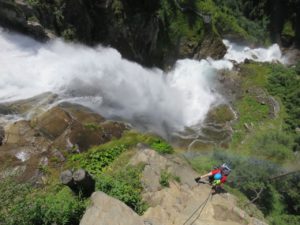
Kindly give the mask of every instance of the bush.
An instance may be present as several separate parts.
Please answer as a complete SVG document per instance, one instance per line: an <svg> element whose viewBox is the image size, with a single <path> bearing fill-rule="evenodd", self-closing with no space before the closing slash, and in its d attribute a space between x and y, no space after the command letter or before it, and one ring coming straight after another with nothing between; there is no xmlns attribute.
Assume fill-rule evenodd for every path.
<svg viewBox="0 0 300 225"><path fill-rule="evenodd" d="M142 186L140 182L140 175L143 167L135 167L129 166L121 171L120 171L113 175L102 174L97 177L96 182L96 189L102 191L107 194L118 199L123 202L130 207L139 214L141 214L145 211L147 207L146 203L142 201L142 195L141 197L142 190Z"/></svg>
<svg viewBox="0 0 300 225"><path fill-rule="evenodd" d="M31 197L26 198L25 201L20 204L13 207L11 216L12 222L8 224L39 224L50 225L54 223L58 225L71 224L78 224L83 214L86 205L77 199L73 194L69 188L65 187L57 193L43 194L34 196L33 200Z"/></svg>
<svg viewBox="0 0 300 225"><path fill-rule="evenodd" d="M170 145L165 141L159 138L153 138L149 143L151 148L152 148L158 152L164 154L169 154L173 153L173 149L171 145Z"/></svg>
<svg viewBox="0 0 300 225"><path fill-rule="evenodd" d="M275 131L271 131L267 133L265 133L255 138L254 142L250 147L252 152L257 155L261 155L266 157L267 159L277 161L284 161L292 158L293 138L292 136L282 132Z"/></svg>
<svg viewBox="0 0 300 225"><path fill-rule="evenodd" d="M300 88L299 90L300 84L299 73L297 72L298 68L297 66L294 68L287 68L281 65L273 65L272 70L269 75L269 80L267 88L269 92L273 95L280 97L285 107L288 114L287 118L284 119L287 125L287 129L293 131L298 127L300 127Z"/></svg>
<svg viewBox="0 0 300 225"><path fill-rule="evenodd" d="M0 194L1 199L0 214L0 219L6 225L39 225L41 224L46 225L50 224L65 225L72 225L79 224L80 218L81 218L86 207L85 202L80 200L66 187L62 187L58 186L56 189L49 192L41 192L41 190L35 189L28 184L19 184L11 180L7 180L0 184L1 193Z"/></svg>
<svg viewBox="0 0 300 225"><path fill-rule="evenodd" d="M169 184L170 180L174 180L178 182L180 182L180 177L174 175L165 170L163 170L162 172L161 170L160 178L159 183L160 181L161 186L165 187L169 187Z"/></svg>
<svg viewBox="0 0 300 225"><path fill-rule="evenodd" d="M90 174L96 175L102 172L104 168L111 164L123 151L125 151L128 147L124 145L116 145L116 146L104 149L95 147L88 152L83 154L79 154L71 156L70 161L75 165L82 168L86 169Z"/></svg>

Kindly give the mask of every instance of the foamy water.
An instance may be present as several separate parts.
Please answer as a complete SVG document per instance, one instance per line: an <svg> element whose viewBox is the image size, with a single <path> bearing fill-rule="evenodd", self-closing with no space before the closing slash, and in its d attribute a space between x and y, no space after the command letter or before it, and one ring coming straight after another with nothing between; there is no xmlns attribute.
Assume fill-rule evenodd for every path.
<svg viewBox="0 0 300 225"><path fill-rule="evenodd" d="M116 49L100 47L91 48L76 44L65 43L60 40L55 40L46 44L42 44L24 36L0 30L0 102L4 102L27 98L48 91L58 94L60 101L68 101L82 104L91 108L108 118L117 119L129 122L137 126L160 134L164 134L169 131L181 131L185 128L201 123L211 107L223 101L216 89L215 84L217 69L230 69L234 66L227 59L216 61L211 59L198 61L189 59L179 60L172 71L165 73L158 69L146 69L136 63L124 60Z"/></svg>
<svg viewBox="0 0 300 225"><path fill-rule="evenodd" d="M286 59L282 55L282 53L278 45L279 44L274 44L267 48L258 48L252 49L247 46L241 45L236 44L228 41L229 40L223 40L224 45L227 47L227 52L225 56L224 55L224 59L228 60L232 60L238 63L244 62L245 59L248 59L259 62L270 62L275 61L283 63L286 63Z"/></svg>

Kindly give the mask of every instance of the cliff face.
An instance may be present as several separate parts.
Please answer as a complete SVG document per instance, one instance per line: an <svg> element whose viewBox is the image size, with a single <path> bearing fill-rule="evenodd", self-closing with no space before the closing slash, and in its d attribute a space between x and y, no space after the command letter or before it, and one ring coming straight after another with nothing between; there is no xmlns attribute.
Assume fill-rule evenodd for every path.
<svg viewBox="0 0 300 225"><path fill-rule="evenodd" d="M237 206L237 200L231 195L226 193L210 196L211 188L206 184L201 184L197 185L193 179L198 175L189 166L185 160L175 156L162 156L153 150L145 148L139 148L130 160L130 164L137 165L141 163L145 164L141 179L144 190L143 198L150 206L143 216L138 216L135 212L123 203L101 192L95 192L92 196L92 204L87 210L81 221L80 225L112 225L116 224L129 225L140 225L144 224L151 225L179 225L184 224L197 208L203 203L204 207L200 207L198 211L189 219L189 225L193 220L195 225L235 225L239 224L260 225L267 224L253 217L251 217ZM166 172L178 178L170 182L168 187L161 187L161 174Z"/></svg>
<svg viewBox="0 0 300 225"><path fill-rule="evenodd" d="M189 24L190 15L196 13L190 12L182 12L174 6L174 1L162 1L156 0L148 3L143 1L131 0L101 0L95 1L89 0L85 1L77 0L48 1L44 0L13 0L9 1L5 0L1 0L0 21L0 25L6 27L25 33L29 34L40 40L45 40L53 35L62 36L64 39L82 42L89 45L101 44L113 47L120 51L123 57L140 63L147 66L153 66L164 67L172 65L177 58L204 58L208 56L215 58L220 58L225 54L226 49L216 31L213 30L211 24L205 25L202 17L193 15L194 24L190 24L192 27L189 35L184 32ZM205 39L206 43L202 44Z"/></svg>

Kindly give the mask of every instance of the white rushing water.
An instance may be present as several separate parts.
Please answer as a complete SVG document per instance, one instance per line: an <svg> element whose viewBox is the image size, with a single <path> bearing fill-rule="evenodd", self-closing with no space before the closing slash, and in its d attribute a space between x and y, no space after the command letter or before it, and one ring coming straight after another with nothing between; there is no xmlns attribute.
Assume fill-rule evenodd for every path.
<svg viewBox="0 0 300 225"><path fill-rule="evenodd" d="M282 55L281 51L278 45L279 44L274 44L267 48L258 48L252 49L247 46L243 45L239 45L228 41L229 40L223 40L224 45L227 47L227 52L225 56L224 55L224 59L228 60L232 60L238 63L244 62L245 59L248 59L259 62L270 62L275 61L282 63L286 63L286 59Z"/></svg>
<svg viewBox="0 0 300 225"><path fill-rule="evenodd" d="M174 69L166 74L158 69L146 69L136 63L124 60L116 49L100 47L91 48L76 44L65 43L59 39L43 44L21 35L7 32L0 29L0 102L4 102L28 98L47 91L57 93L62 101L68 101L82 104L91 108L108 118L120 119L163 135L166 131L181 131L186 127L192 126L201 123L212 106L222 102L222 98L215 89L215 80L217 69L231 69L233 65L227 60L214 61L210 59L198 61L186 59L177 61ZM231 55L238 54L232 51Z"/></svg>

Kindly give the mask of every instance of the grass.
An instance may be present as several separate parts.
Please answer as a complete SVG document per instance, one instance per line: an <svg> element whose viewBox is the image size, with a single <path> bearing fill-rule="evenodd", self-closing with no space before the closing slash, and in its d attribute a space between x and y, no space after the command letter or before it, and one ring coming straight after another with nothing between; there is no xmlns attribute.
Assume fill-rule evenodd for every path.
<svg viewBox="0 0 300 225"><path fill-rule="evenodd" d="M190 159L190 161L192 168L198 172L200 174L205 174L212 170L213 167L217 165L218 162L214 160L211 156L211 154L209 155L203 155L196 157L192 159Z"/></svg>
<svg viewBox="0 0 300 225"><path fill-rule="evenodd" d="M115 139L109 142L102 145L96 146L91 148L85 153L71 155L68 159L67 168L83 168L93 174L101 173L104 169L116 160L122 153L127 151L134 147L139 143L143 143L148 145L152 148L158 152L162 154L169 154L173 152L173 148L164 140L156 136L148 134L143 134L132 131L126 131L120 139Z"/></svg>
<svg viewBox="0 0 300 225"><path fill-rule="evenodd" d="M169 187L169 182L173 180L179 183L181 182L180 177L177 176L171 173L166 170L162 170L160 174L160 178L159 183L160 183L162 187Z"/></svg>
<svg viewBox="0 0 300 225"><path fill-rule="evenodd" d="M241 88L244 95L236 101L234 107L237 112L239 117L233 127L234 131L233 138L230 147L231 149L248 154L251 154L249 145L256 141L257 136L263 135L273 130L282 130L283 125L286 114L285 109L278 97L277 100L280 105L280 111L276 119L274 119L269 117L270 110L269 106L262 104L257 100L258 94L254 92L248 91L251 89L262 90L262 92L268 94L268 90L269 78L272 71L272 65L268 63L250 63L241 65L240 73L241 75Z"/></svg>
<svg viewBox="0 0 300 225"><path fill-rule="evenodd" d="M272 64L266 63L249 63L247 64L243 64L241 67L240 74L242 74L242 87L244 91L251 87L259 87L264 88L267 86L268 82L268 76L272 70L271 65Z"/></svg>

